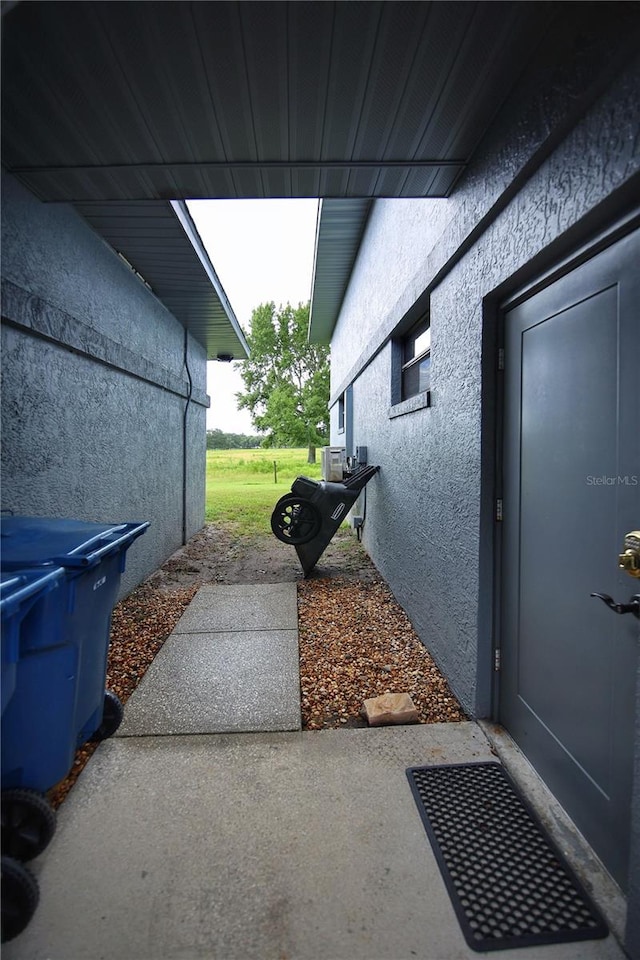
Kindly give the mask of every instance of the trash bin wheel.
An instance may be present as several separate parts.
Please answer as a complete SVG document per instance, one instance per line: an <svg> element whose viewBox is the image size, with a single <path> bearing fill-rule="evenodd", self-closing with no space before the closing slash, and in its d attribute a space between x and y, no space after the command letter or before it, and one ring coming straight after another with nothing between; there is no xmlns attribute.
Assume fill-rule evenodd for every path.
<svg viewBox="0 0 640 960"><path fill-rule="evenodd" d="M295 495L286 495L277 502L271 518L271 527L274 534L282 542L293 545L300 545L308 542L314 538L320 530L321 524L321 517L315 505L308 500Z"/></svg>
<svg viewBox="0 0 640 960"><path fill-rule="evenodd" d="M36 879L30 871L19 862L10 857L2 856L1 861L1 943L10 941L23 931L30 921L37 907L39 899L39 887Z"/></svg>
<svg viewBox="0 0 640 960"><path fill-rule="evenodd" d="M56 814L46 797L38 791L25 788L13 788L2 791L1 800L1 840L2 854L20 861L29 861L38 855L45 849L55 833L56 825Z"/></svg>
<svg viewBox="0 0 640 960"><path fill-rule="evenodd" d="M123 705L116 694L109 690L105 690L104 698L103 717L100 725L90 738L90 742L99 742L112 736L118 729L122 721L124 713Z"/></svg>

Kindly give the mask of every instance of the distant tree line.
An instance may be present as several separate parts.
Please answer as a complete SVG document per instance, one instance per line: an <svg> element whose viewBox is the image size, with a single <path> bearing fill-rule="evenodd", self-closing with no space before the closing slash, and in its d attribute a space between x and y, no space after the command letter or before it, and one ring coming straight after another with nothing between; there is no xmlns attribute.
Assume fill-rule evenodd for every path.
<svg viewBox="0 0 640 960"><path fill-rule="evenodd" d="M206 443L206 449L250 449L260 447L264 438L257 435L252 436L241 434L226 433L219 429L207 430Z"/></svg>

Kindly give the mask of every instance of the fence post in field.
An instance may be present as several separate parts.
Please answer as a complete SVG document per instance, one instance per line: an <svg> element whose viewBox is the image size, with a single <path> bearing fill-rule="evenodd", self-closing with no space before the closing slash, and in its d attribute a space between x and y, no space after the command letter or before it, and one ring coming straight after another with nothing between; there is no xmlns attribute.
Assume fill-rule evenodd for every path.
<svg viewBox="0 0 640 960"><path fill-rule="evenodd" d="M274 471L274 483L277 484L277 461L275 460L273 461Z"/></svg>

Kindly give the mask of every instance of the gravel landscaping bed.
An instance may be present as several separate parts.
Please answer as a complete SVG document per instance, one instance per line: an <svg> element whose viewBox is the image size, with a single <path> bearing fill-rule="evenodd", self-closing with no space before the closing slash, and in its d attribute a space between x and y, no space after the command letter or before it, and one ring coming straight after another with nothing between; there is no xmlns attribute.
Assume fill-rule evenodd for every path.
<svg viewBox="0 0 640 960"><path fill-rule="evenodd" d="M463 712L428 652L415 633L408 618L384 582L370 583L337 578L303 581L298 584L301 697L303 728L312 729L346 726L368 726L361 714L363 701L387 693L409 693L423 723L452 722L466 719Z"/></svg>
<svg viewBox="0 0 640 960"><path fill-rule="evenodd" d="M201 585L208 583L298 582L301 694L303 729L313 730L367 725L360 712L364 700L389 692L406 692L412 697L423 723L460 721L466 717L427 651L414 632L407 617L354 535L346 529L338 531L311 578L304 579L293 550L270 536L242 540L225 526L209 524L155 573L114 608L108 662L107 685L125 704ZM55 808L61 804L97 746L89 743L78 750L70 775L48 793Z"/></svg>

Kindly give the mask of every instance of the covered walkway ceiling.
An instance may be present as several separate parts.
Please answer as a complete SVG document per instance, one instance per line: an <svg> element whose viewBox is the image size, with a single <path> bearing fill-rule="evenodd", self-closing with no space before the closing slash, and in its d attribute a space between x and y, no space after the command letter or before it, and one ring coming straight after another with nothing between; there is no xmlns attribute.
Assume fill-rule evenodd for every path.
<svg viewBox="0 0 640 960"><path fill-rule="evenodd" d="M221 353L240 358L247 352L242 333L185 209L169 202L201 198L326 197L318 231L312 310L315 338L328 339L355 259L372 197L445 197L450 195L485 134L532 58L541 56L562 4L542 0L469 2L454 0L275 0L131 0L123 2L9 0L2 3L2 163L41 200L71 202L99 233L146 279L163 302L205 346L210 359Z"/></svg>
<svg viewBox="0 0 640 960"><path fill-rule="evenodd" d="M416 2L365 0L198 2L174 0L167 2L22 2L9 4L4 15L2 163L43 201L167 200L205 198L315 197L447 197L553 18L557 4L545 2Z"/></svg>

